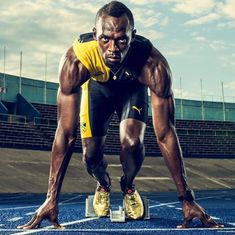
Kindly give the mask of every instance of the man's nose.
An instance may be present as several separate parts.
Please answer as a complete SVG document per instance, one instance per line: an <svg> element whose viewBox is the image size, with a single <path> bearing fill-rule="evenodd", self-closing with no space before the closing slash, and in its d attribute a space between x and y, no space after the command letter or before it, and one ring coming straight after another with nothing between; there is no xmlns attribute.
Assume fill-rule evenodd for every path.
<svg viewBox="0 0 235 235"><path fill-rule="evenodd" d="M115 41L116 40L110 40L109 49L110 52L115 52L119 50L119 49Z"/></svg>

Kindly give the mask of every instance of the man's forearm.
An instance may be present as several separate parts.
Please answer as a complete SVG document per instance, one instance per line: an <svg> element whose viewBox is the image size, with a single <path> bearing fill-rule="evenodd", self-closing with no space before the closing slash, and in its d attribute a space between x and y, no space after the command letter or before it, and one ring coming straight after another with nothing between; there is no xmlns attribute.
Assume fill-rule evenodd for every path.
<svg viewBox="0 0 235 235"><path fill-rule="evenodd" d="M73 147L75 143L75 137L73 140L69 141L67 137L61 136L56 136L56 137L53 144L51 158L51 162L49 178L48 187L47 198L55 202L56 203L58 203L59 196L61 189L64 177L73 152Z"/></svg>
<svg viewBox="0 0 235 235"><path fill-rule="evenodd" d="M176 185L177 190L179 195L180 196L184 195L189 188L186 177L186 172L182 155L181 149L175 132L173 128L170 129L170 130L163 139L158 141L159 145L160 148L166 164L169 170Z"/></svg>

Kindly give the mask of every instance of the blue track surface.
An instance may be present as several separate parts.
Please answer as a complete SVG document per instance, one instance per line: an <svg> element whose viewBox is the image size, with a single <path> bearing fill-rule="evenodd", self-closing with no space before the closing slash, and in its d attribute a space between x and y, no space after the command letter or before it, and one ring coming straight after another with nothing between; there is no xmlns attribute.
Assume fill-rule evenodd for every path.
<svg viewBox="0 0 235 235"><path fill-rule="evenodd" d="M60 198L60 209L59 220L62 225L66 226L66 230L57 230L50 228L50 224L45 220L42 224L42 228L35 230L17 230L16 226L24 224L30 219L36 209L41 205L45 198L45 195L25 194L0 194L0 234L82 234L86 235L90 234L94 235L99 234L145 234L173 234L171 235L186 234L200 235L215 234L222 235L235 234L235 190L225 190L223 191L200 191L196 192L197 202L206 209L207 212L220 223L224 224L226 228L220 229L214 229L202 228L200 221L196 220L192 222L189 229L182 230L176 229L176 226L182 223L182 215L181 204L177 201L175 192L159 193L142 193L142 196L147 196L150 200L150 220L134 221L128 221L124 223L112 223L109 218L85 218L85 200L88 194L62 194ZM112 208L117 209L119 205L122 205L122 195L117 193L111 193L111 202Z"/></svg>

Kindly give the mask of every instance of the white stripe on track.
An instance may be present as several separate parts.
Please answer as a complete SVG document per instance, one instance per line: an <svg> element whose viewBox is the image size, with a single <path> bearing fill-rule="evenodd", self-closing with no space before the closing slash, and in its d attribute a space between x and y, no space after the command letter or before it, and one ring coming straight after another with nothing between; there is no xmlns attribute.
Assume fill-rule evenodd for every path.
<svg viewBox="0 0 235 235"><path fill-rule="evenodd" d="M23 231L21 230L22 232L13 233L12 235L21 235L30 234L46 231L55 231L53 232L59 231L63 231L67 232L69 230L65 229L53 229L53 226L47 226L47 227L40 229L35 229ZM77 224L93 220L98 219L98 217L93 217L95 218L87 218L79 220L63 223L62 222L61 226L66 226L70 225ZM13 230L16 231L20 231L18 230Z"/></svg>
<svg viewBox="0 0 235 235"><path fill-rule="evenodd" d="M125 228L121 229L122 228L112 229L55 229L43 228L45 229L40 229L28 230L20 233L18 229L0 229L0 233L1 231L8 232L6 231L13 232L17 232L18 230L18 233L14 233L11 235L20 235L29 234L46 231L51 232L57 232L55 231L62 232L108 232L139 232L140 230L140 228L132 229ZM141 230L142 232L157 231L186 231L184 232L191 231L208 231L227 232L235 232L235 228L189 228L185 229L173 228L142 228Z"/></svg>
<svg viewBox="0 0 235 235"><path fill-rule="evenodd" d="M201 174L201 172L198 172L189 168L185 168L188 170L186 171L192 172L192 173L202 177L219 185L229 189L231 189L233 188L228 185L219 181L214 178L211 178Z"/></svg>
<svg viewBox="0 0 235 235"><path fill-rule="evenodd" d="M0 211L11 210L23 209L32 208L36 208L40 206L41 205L36 205L32 206L27 206L21 207L5 208L0 208ZM59 205L63 205L72 204L70 203L66 203L68 202L83 196L84 195L79 195L77 196L76 196L72 198L65 200L59 203Z"/></svg>
<svg viewBox="0 0 235 235"><path fill-rule="evenodd" d="M12 217L14 218L7 219L7 221L12 222L14 222L22 219L24 217Z"/></svg>

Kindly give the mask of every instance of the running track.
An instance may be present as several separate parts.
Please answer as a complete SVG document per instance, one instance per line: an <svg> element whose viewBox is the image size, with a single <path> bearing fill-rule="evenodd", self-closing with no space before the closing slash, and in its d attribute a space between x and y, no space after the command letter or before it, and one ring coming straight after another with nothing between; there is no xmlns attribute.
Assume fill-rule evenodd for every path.
<svg viewBox="0 0 235 235"><path fill-rule="evenodd" d="M39 194L0 194L0 234L16 234L20 235L27 234L79 234L86 235L90 234L94 235L99 234L142 234L147 235L159 234L163 235L168 234L176 235L180 234L187 235L204 235L211 234L222 235L235 234L235 189L231 190L215 191L196 191L197 201L205 208L208 213L220 223L224 224L226 228L220 229L216 229L202 228L199 220L192 221L190 229L179 230L175 227L182 223L182 212L180 203L176 199L176 192L154 193L142 193L143 196L147 196L150 201L150 220L132 221L128 221L124 223L111 223L109 218L85 218L85 200L88 194L62 194L60 198L60 209L59 220L62 225L66 227L65 231L52 229L47 221L43 222L41 228L36 230L20 230L16 229L17 226L26 223L45 199L45 195ZM111 202L112 208L117 209L119 205L122 205L122 196L118 193L111 193Z"/></svg>

